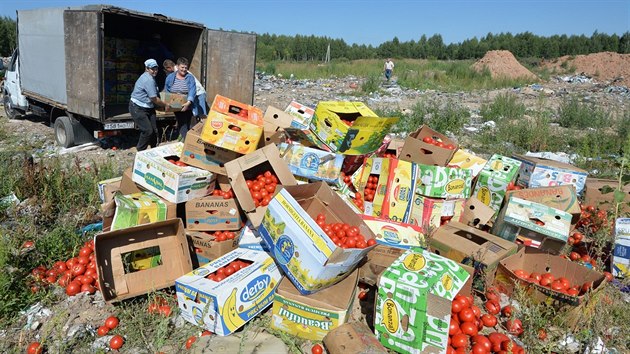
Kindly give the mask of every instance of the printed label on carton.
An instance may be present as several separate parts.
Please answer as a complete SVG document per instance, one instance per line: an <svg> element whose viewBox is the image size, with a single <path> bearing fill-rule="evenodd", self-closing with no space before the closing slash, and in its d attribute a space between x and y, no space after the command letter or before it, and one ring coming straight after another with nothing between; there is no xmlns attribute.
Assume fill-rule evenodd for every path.
<svg viewBox="0 0 630 354"><path fill-rule="evenodd" d="M615 231L616 237L613 255L613 263L612 272L614 276L622 278L625 277L630 276L630 218L618 218L616 222Z"/></svg>
<svg viewBox="0 0 630 354"><path fill-rule="evenodd" d="M468 169L434 166L418 164L418 180L416 184L416 193L429 197L450 199L461 198L468 198L471 192L472 176L472 171Z"/></svg>
<svg viewBox="0 0 630 354"><path fill-rule="evenodd" d="M515 159L495 154L489 160L480 173L474 190L473 195L479 200L488 205L498 212L505 196L508 184L514 181L517 176L521 162Z"/></svg>

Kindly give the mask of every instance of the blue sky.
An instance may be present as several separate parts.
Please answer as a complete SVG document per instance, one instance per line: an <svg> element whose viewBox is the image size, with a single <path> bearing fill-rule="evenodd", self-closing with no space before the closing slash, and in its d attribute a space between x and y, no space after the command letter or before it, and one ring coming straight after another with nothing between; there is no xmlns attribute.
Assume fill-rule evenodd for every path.
<svg viewBox="0 0 630 354"><path fill-rule="evenodd" d="M510 32L514 34L528 31L538 35L547 36L555 34L584 34L589 36L596 30L603 33L620 35L630 30L630 0L609 0L595 1L573 0L442 0L334 0L293 0L217 0L151 0L128 1L109 0L104 3L139 11L161 13L168 16L203 23L209 28L290 35L301 34L342 38L349 44L355 43L377 45L398 36L399 41L418 40L423 33L429 37L436 33L441 34L445 43L456 43L475 36L480 37L490 33ZM16 18L16 10L44 7L61 7L94 4L99 2L72 0L61 1L49 0L0 0L0 15Z"/></svg>

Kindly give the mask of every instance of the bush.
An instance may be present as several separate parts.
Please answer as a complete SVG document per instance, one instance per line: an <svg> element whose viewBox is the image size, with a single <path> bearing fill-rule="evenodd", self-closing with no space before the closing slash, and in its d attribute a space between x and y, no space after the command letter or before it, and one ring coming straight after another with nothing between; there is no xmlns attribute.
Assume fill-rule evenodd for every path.
<svg viewBox="0 0 630 354"><path fill-rule="evenodd" d="M375 75L369 75L361 85L361 91L367 93L378 92L380 89L380 80L379 76Z"/></svg>
<svg viewBox="0 0 630 354"><path fill-rule="evenodd" d="M509 93L503 93L496 96L493 102L489 104L486 103L482 104L480 112L483 118L483 121L486 122L491 120L496 121L503 119L522 119L526 112L526 106L517 99L516 95Z"/></svg>
<svg viewBox="0 0 630 354"><path fill-rule="evenodd" d="M597 106L594 102L590 103L582 102L578 97L572 96L562 101L558 109L558 122L562 127L577 128L599 128L609 126L610 119L608 114L604 109Z"/></svg>

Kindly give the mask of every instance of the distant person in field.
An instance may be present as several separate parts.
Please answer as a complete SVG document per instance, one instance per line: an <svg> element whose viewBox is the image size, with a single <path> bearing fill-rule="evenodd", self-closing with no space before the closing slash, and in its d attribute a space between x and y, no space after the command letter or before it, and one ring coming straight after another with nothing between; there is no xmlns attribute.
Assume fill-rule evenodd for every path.
<svg viewBox="0 0 630 354"><path fill-rule="evenodd" d="M388 82L391 79L392 73L395 65L394 64L391 58L387 58L384 64L384 70L385 76Z"/></svg>

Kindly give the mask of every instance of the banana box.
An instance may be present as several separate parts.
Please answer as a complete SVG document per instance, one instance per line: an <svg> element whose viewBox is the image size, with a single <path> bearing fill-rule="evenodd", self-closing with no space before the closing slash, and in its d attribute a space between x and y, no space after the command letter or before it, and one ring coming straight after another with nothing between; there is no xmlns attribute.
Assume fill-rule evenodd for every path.
<svg viewBox="0 0 630 354"><path fill-rule="evenodd" d="M523 199L532 201L565 211L572 215L572 225L575 225L579 220L581 216L581 209L576 191L575 186L571 185L557 185L559 186L547 187L526 188L518 190L507 191L504 202L505 202L514 196Z"/></svg>
<svg viewBox="0 0 630 354"><path fill-rule="evenodd" d="M143 192L127 195L123 195L119 191L114 197L116 209L111 226L112 231L138 225L145 224L166 220L168 217L168 205L160 198L154 194L149 192ZM171 218L176 216L171 214Z"/></svg>
<svg viewBox="0 0 630 354"><path fill-rule="evenodd" d="M630 218L617 218L615 225L615 242L613 254L612 274L616 277L622 278L630 276Z"/></svg>
<svg viewBox="0 0 630 354"><path fill-rule="evenodd" d="M288 278L284 278L276 290L273 303L271 327L284 332L298 337L315 341L321 341L328 333L346 322L350 316L353 302L356 297L356 292L358 280L358 269L342 281L326 289L311 295L302 295Z"/></svg>
<svg viewBox="0 0 630 354"><path fill-rule="evenodd" d="M475 155L471 152L467 150L463 149L458 149L448 163L447 167L456 167L466 169L471 169L473 178L477 176L481 171L487 162L487 160Z"/></svg>
<svg viewBox="0 0 630 354"><path fill-rule="evenodd" d="M539 248L558 255L567 242L571 227L571 214L542 204L518 198L512 197L508 201L499 214L492 229L491 233L509 241L515 241L535 248Z"/></svg>
<svg viewBox="0 0 630 354"><path fill-rule="evenodd" d="M214 99L210 110L251 123L252 124L262 127L264 119L262 110L254 106L248 105L217 94Z"/></svg>
<svg viewBox="0 0 630 354"><path fill-rule="evenodd" d="M469 288L470 272L456 262L419 248L412 248L407 250L386 269L379 277L375 304L374 329L376 336L384 346L398 353L446 353L448 344L452 301L458 293L465 294Z"/></svg>
<svg viewBox="0 0 630 354"><path fill-rule="evenodd" d="M196 256L201 256L206 259L205 264L211 260L216 259L226 254L239 247L239 235L241 234L241 230L232 231L237 236L232 239L228 239L221 241L217 241L217 238L209 232L186 230L186 236L192 243L195 249Z"/></svg>
<svg viewBox="0 0 630 354"><path fill-rule="evenodd" d="M344 158L342 155L306 147L300 144L292 144L282 143L277 146L283 159L287 162L289 169L293 175L304 177L310 180L318 180L330 183L335 183L340 174Z"/></svg>
<svg viewBox="0 0 630 354"><path fill-rule="evenodd" d="M390 159L384 158L369 157L364 160L363 164L352 176L352 181L358 192L360 192L364 200L364 210L363 214L380 217L382 213L382 209L386 194L389 175L389 171ZM375 190L372 202L365 199L365 190L368 186ZM375 187L369 180L371 176L377 176L378 180Z"/></svg>
<svg viewBox="0 0 630 354"><path fill-rule="evenodd" d="M181 156L184 144L179 142L137 152L134 161L132 181L172 203L181 203L196 198L202 197L209 194L213 191L216 179L216 175L208 171L190 166L180 166L170 162L166 159L176 160Z"/></svg>
<svg viewBox="0 0 630 354"><path fill-rule="evenodd" d="M184 141L184 145L180 160L189 165L213 172L217 174L226 175L226 171L224 166L226 162L230 161L242 156L242 154L206 142L201 138L201 134L204 124L199 123L189 130Z"/></svg>
<svg viewBox="0 0 630 354"><path fill-rule="evenodd" d="M471 195L472 175L472 170L455 167L456 168L428 165L422 164L418 164L418 177L416 182L415 193L429 197L448 199L467 198Z"/></svg>
<svg viewBox="0 0 630 354"><path fill-rule="evenodd" d="M239 230L242 226L242 221L239 207L235 198L228 199L218 196L208 196L200 198L190 200L185 203L186 221L186 230L203 231L232 230Z"/></svg>
<svg viewBox="0 0 630 354"><path fill-rule="evenodd" d="M237 118L211 110L206 119L201 134L201 139L206 142L216 146L242 154L246 154L252 152L257 148L263 133L263 129L262 125L254 124L248 121Z"/></svg>
<svg viewBox="0 0 630 354"><path fill-rule="evenodd" d="M112 200L114 196L116 191L120 190L120 186L122 178L122 176L120 176L97 182L97 186L101 203L106 203Z"/></svg>
<svg viewBox="0 0 630 354"><path fill-rule="evenodd" d="M320 213L324 215L326 224L341 222L358 227L360 234L364 236L366 242L376 237L361 218L325 183L318 182L296 186L285 186L276 194L267 207L261 225L257 230L279 266L300 292L307 295L331 286L346 278L364 257L374 246L363 248L339 248L317 223L316 218Z"/></svg>
<svg viewBox="0 0 630 354"><path fill-rule="evenodd" d="M387 220L365 215L361 215L364 221L376 236L377 243L384 245L401 248L420 247L426 248L426 240L423 230L419 226Z"/></svg>
<svg viewBox="0 0 630 354"><path fill-rule="evenodd" d="M433 229L439 228L446 220L459 220L464 211L466 200L462 198L446 200L426 197L421 195L415 194L409 220L410 224L419 226L428 233Z"/></svg>
<svg viewBox="0 0 630 354"><path fill-rule="evenodd" d="M389 171L385 198L383 202L382 213L381 217L387 219L395 221L406 222L410 217L413 201L415 185L417 180L416 174L417 170L416 164L411 162L397 159L391 159L389 167Z"/></svg>
<svg viewBox="0 0 630 354"><path fill-rule="evenodd" d="M160 92L160 99L165 103L169 104L169 111L173 112L180 111L185 103L188 101L187 96L182 94L166 92Z"/></svg>
<svg viewBox="0 0 630 354"><path fill-rule="evenodd" d="M178 305L182 316L185 320L222 336L226 336L232 333L244 325L262 311L272 304L275 291L282 278L280 271L273 260L266 252L248 249L238 248L221 257L176 279L175 283ZM205 278L213 274L218 274L220 269L224 269L234 262L248 265L219 281Z"/></svg>
<svg viewBox="0 0 630 354"><path fill-rule="evenodd" d="M455 141L425 125L423 125L415 131L409 134L406 138L402 149L398 157L404 160L428 165L445 166L451 159L458 147ZM441 143L440 146L435 144Z"/></svg>
<svg viewBox="0 0 630 354"><path fill-rule="evenodd" d="M515 182L522 162L515 159L495 154L488 160L488 161L478 176L473 193L474 196L485 204L493 208L497 214L500 209L507 191L507 187L510 182Z"/></svg>
<svg viewBox="0 0 630 354"><path fill-rule="evenodd" d="M302 104L295 101L293 101L286 107L285 112L294 117L290 125L294 128L301 129L303 130L308 129L310 122L315 113L314 109L308 106Z"/></svg>
<svg viewBox="0 0 630 354"><path fill-rule="evenodd" d="M547 159L521 155L514 155L513 158L522 162L518 175L517 183L527 188L540 187L546 187L571 184L575 186L577 194L581 195L584 189L588 173L589 172L566 163Z"/></svg>
<svg viewBox="0 0 630 354"><path fill-rule="evenodd" d="M400 118L380 118L362 102L322 101L316 106L314 114L309 125L310 129L334 152L338 152L347 155L361 155L371 153L380 147L383 139L393 124L397 122Z"/></svg>

